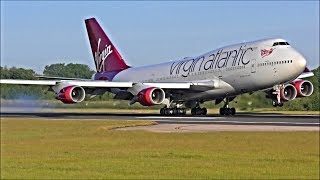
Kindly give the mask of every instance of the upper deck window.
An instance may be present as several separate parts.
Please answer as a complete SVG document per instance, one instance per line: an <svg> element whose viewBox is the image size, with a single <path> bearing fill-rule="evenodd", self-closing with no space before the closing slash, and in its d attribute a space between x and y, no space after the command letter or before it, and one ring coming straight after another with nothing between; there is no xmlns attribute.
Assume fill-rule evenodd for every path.
<svg viewBox="0 0 320 180"><path fill-rule="evenodd" d="M283 45L289 45L289 43L287 42L276 42L272 45L274 46Z"/></svg>

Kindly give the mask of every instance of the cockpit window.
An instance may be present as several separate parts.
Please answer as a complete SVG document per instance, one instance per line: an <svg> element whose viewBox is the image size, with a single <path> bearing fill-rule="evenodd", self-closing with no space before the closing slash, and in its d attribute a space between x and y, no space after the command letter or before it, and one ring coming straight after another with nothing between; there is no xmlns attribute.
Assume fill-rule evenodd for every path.
<svg viewBox="0 0 320 180"><path fill-rule="evenodd" d="M276 42L272 45L274 46L283 45L289 45L289 43L287 42Z"/></svg>

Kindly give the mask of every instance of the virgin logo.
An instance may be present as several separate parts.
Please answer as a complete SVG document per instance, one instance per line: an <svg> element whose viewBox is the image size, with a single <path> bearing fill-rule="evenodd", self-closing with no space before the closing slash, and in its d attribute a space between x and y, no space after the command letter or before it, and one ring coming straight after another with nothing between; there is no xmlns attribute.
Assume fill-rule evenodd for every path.
<svg viewBox="0 0 320 180"><path fill-rule="evenodd" d="M95 53L95 58L94 58L95 60L97 71L100 72L104 70L105 62L105 61L107 58L113 51L111 48L111 45L108 45L106 44L105 48L101 53L99 52L101 40L101 38L99 38L96 52Z"/></svg>
<svg viewBox="0 0 320 180"><path fill-rule="evenodd" d="M261 50L261 54L262 58L271 54L272 53L274 49L271 48L270 50L265 49Z"/></svg>

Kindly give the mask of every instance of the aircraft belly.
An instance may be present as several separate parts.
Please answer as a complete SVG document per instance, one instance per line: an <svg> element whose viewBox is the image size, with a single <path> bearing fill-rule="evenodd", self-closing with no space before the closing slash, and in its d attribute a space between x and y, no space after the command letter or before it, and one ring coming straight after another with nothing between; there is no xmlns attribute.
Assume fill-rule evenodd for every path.
<svg viewBox="0 0 320 180"><path fill-rule="evenodd" d="M195 92L190 92L186 91L183 95L181 99L182 100L188 101L191 100L199 100L197 99L206 100L213 100L215 99L224 97L229 96L237 95L235 88L234 88L229 84L225 82L221 81L218 88L211 89L211 90Z"/></svg>

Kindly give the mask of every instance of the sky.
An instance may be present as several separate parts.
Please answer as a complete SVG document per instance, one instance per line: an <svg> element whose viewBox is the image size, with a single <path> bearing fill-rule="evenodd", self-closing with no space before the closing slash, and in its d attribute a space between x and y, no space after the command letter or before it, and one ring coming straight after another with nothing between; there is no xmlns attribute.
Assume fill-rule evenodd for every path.
<svg viewBox="0 0 320 180"><path fill-rule="evenodd" d="M172 2L166 1L124 1L120 2L84 1L57 1L32 1L28 2L20 1L1 1L1 66L30 68L41 74L45 66L55 63L76 63L87 64L90 68L95 69L84 22L86 18L95 17L114 43L127 63L132 66L139 66L179 59L188 56L196 56L226 45L261 39L278 37L286 39L289 43L305 56L311 69L319 67L319 1L266 1L262 2L254 1L184 1L176 1Z"/></svg>

